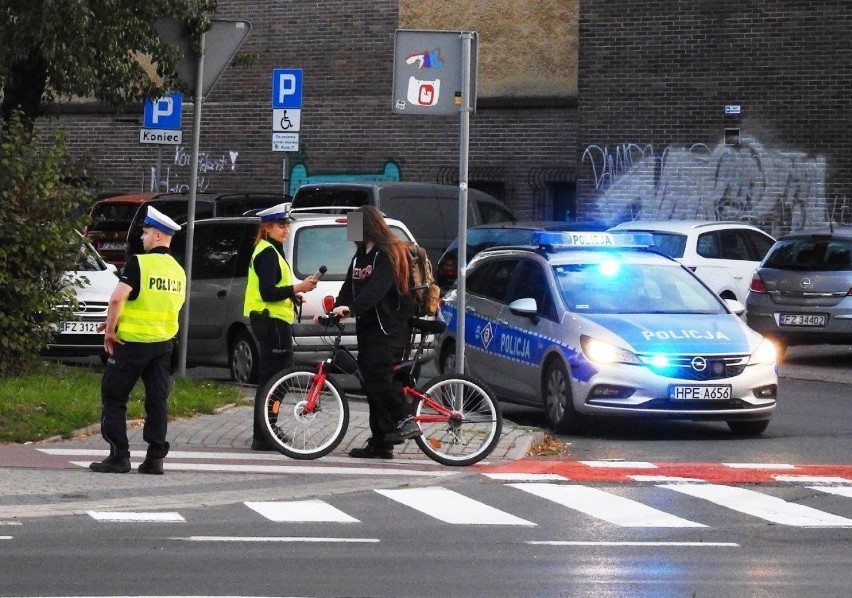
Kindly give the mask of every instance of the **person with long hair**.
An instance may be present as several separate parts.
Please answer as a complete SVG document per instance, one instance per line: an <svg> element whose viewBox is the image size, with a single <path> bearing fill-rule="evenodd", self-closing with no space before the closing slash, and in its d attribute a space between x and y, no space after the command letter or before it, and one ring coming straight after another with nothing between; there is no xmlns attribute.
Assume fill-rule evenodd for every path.
<svg viewBox="0 0 852 598"><path fill-rule="evenodd" d="M363 206L349 215L350 223L362 220L361 240L356 240L357 248L335 304L334 313L340 317L355 316L359 367L364 378L369 410L369 425L372 434L365 447L351 449L349 455L356 458L393 458L393 445L421 434L418 424L412 418L400 383L394 377L393 367L402 359L409 337L408 319L414 315L414 300L409 291L409 264L407 243L397 237L388 227L381 212L373 206Z"/></svg>
<svg viewBox="0 0 852 598"><path fill-rule="evenodd" d="M250 261L244 307L244 315L250 318L251 328L259 343L259 361L257 387L255 396L252 450L276 450L263 433L263 404L262 389L275 373L294 365L292 325L295 320L296 305L302 301L302 293L313 290L317 285L317 279L312 275L294 284L292 270L285 257L284 242L289 234L292 221L290 203L282 203L260 212L261 221L255 241L255 248Z"/></svg>

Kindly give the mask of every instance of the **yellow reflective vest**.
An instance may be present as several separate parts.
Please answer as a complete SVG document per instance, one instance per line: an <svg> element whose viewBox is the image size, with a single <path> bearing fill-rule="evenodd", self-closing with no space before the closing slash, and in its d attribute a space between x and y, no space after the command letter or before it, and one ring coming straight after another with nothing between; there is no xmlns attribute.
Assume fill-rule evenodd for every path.
<svg viewBox="0 0 852 598"><path fill-rule="evenodd" d="M117 336L120 340L146 343L165 341L173 338L177 334L179 313L185 299L186 277L184 270L171 255L164 253L137 255L140 272L140 287L137 299L126 301L119 316Z"/></svg>
<svg viewBox="0 0 852 598"><path fill-rule="evenodd" d="M248 316L251 311L262 311L267 308L271 317L277 318L292 324L295 320L295 304L290 298L282 301L264 302L260 294L259 279L253 266L256 256L267 248L273 248L278 258L281 279L277 282L276 287L285 287L293 284L293 277L291 268L282 255L276 250L272 244L265 240L261 240L255 248L249 264L247 285L244 304L244 316Z"/></svg>

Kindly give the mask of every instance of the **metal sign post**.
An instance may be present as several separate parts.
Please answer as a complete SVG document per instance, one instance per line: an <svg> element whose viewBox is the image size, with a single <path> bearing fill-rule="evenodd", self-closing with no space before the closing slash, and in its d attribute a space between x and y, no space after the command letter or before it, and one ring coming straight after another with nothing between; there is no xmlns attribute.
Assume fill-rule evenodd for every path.
<svg viewBox="0 0 852 598"><path fill-rule="evenodd" d="M460 125L459 182L460 198L458 216L459 239L457 261L457 324L456 373L465 374L465 350L466 328L465 324L466 304L466 282L467 248L466 240L468 205L468 175L469 131L471 76L470 62L471 58L471 47L473 34L469 32L462 32L462 83Z"/></svg>
<svg viewBox="0 0 852 598"><path fill-rule="evenodd" d="M399 114L424 115L460 115L459 191L458 232L459 242L458 257L456 333L457 331L456 371L464 374L465 364L466 262L467 258L466 234L467 230L468 196L469 119L476 106L476 56L477 32L397 30L396 34L392 110Z"/></svg>
<svg viewBox="0 0 852 598"><path fill-rule="evenodd" d="M185 24L179 19L162 19L155 22L155 28L163 42L177 46L184 55L177 69L179 80L194 92L193 135L191 153L191 170L186 229L185 268L187 282L185 302L181 312L178 369L178 376L185 377L186 371L194 234L202 103L206 96L230 63L250 31L251 25L244 21L213 20L210 29L201 35L199 52L195 57L190 50L190 36Z"/></svg>

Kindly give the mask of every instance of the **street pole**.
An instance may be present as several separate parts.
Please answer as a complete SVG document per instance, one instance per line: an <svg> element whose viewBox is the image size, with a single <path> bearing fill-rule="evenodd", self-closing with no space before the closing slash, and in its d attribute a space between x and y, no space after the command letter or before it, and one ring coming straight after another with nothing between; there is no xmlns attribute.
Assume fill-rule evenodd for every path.
<svg viewBox="0 0 852 598"><path fill-rule="evenodd" d="M202 33L200 41L200 48L197 67L195 91L195 104L193 116L193 125L190 184L186 228L185 265L186 281L185 300L181 314L179 352L178 374L181 378L186 376L186 371L188 340L189 314L191 291L193 245L198 171L198 159L200 142L201 116L203 97L203 71L206 33Z"/></svg>
<svg viewBox="0 0 852 598"><path fill-rule="evenodd" d="M460 125L459 182L459 206L458 225L459 235L457 271L457 323L456 372L463 375L465 371L465 333L466 297L466 273L467 251L466 241L468 206L468 165L471 75L471 47L473 34L469 32L462 32L462 83Z"/></svg>

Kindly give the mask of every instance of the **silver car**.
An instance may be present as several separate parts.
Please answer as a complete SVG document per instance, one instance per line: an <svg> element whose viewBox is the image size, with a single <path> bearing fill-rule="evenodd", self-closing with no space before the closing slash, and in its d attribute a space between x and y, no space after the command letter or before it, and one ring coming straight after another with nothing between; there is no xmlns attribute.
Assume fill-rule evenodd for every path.
<svg viewBox="0 0 852 598"><path fill-rule="evenodd" d="M774 340L782 353L787 346L807 344L852 344L852 233L852 227L833 227L824 229L801 231L784 236L777 241L753 276L747 299L746 321L750 327Z"/></svg>
<svg viewBox="0 0 852 598"><path fill-rule="evenodd" d="M603 233L573 233L539 232L529 248L497 248L480 252L467 268L465 320L466 370L486 381L502 401L543 407L549 423L559 433L578 431L589 417L605 416L724 421L735 434L754 435L764 432L776 406L777 382L775 347L747 326L737 314L745 308L735 300L723 300L678 261L649 249L650 236ZM441 313L449 327L439 340L438 365L441 372L455 368L457 317L456 288L444 297Z"/></svg>

